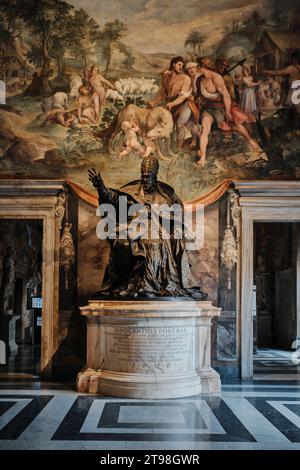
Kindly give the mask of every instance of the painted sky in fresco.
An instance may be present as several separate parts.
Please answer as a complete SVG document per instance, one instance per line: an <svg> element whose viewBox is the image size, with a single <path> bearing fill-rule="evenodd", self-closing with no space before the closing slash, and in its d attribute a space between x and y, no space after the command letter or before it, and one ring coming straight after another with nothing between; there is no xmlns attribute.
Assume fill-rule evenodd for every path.
<svg viewBox="0 0 300 470"><path fill-rule="evenodd" d="M183 43L188 33L193 29L199 29L209 36L206 46L211 48L221 37L224 26L231 24L233 19L241 20L255 8L261 9L262 1L236 0L184 0L113 0L109 2L105 0L70 0L75 8L83 8L102 25L107 21L118 18L128 24L128 32L124 41L138 51L152 53L162 52L175 53L184 53Z"/></svg>

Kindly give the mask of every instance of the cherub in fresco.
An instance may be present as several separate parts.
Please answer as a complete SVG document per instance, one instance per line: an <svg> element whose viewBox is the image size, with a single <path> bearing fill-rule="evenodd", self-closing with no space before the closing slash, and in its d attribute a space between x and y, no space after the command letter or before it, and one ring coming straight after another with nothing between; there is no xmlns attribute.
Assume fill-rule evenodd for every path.
<svg viewBox="0 0 300 470"><path fill-rule="evenodd" d="M155 143L149 138L145 132L142 132L144 146L139 143L137 137L137 133L141 132L140 128L134 123L128 121L124 121L121 125L121 127L126 137L126 148L119 153L119 158L127 155L133 150L137 150L143 157L147 157L155 153L156 149Z"/></svg>
<svg viewBox="0 0 300 470"><path fill-rule="evenodd" d="M198 152L199 159L196 164L200 167L204 166L206 159L206 154L208 142L208 138L214 123L218 128L225 132L234 131L243 136L249 145L252 151L262 151L257 143L251 136L244 125L247 122L252 122L252 117L243 112L232 100L221 75L213 70L214 65L210 59L206 58L198 58L198 70L199 76L196 83L197 89L197 97L200 109L200 120L202 127L200 138L200 148Z"/></svg>
<svg viewBox="0 0 300 470"><path fill-rule="evenodd" d="M134 123L128 121L124 121L121 125L121 129L122 129L125 135L126 139L126 148L119 153L119 157L123 157L127 155L133 150L137 150L140 154L144 155L145 153L145 148L138 142L137 133L140 132L140 128Z"/></svg>
<svg viewBox="0 0 300 470"><path fill-rule="evenodd" d="M145 147L145 151L143 156L146 157L150 156L150 155L155 153L157 149L155 143L145 134L143 134L143 139Z"/></svg>

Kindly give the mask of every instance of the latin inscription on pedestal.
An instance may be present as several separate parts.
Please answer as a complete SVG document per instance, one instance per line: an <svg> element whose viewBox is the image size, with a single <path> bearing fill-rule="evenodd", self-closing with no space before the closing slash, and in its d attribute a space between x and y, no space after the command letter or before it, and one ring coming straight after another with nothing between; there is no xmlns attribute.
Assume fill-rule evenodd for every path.
<svg viewBox="0 0 300 470"><path fill-rule="evenodd" d="M154 327L142 326L138 327L130 326L106 326L106 343L108 364L104 368L113 371L136 373L145 374L184 374L186 371L195 367L195 361L194 332L193 327L187 326L161 327Z"/></svg>

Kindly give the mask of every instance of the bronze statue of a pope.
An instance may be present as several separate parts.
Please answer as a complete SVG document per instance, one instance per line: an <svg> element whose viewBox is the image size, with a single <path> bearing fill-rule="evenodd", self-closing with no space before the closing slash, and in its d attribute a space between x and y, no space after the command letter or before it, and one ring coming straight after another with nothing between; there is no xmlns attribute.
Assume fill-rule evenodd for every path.
<svg viewBox="0 0 300 470"><path fill-rule="evenodd" d="M169 214L168 226L170 230L169 236L165 237L164 215L160 213L156 220L158 237L153 237L150 229L153 216L152 208L164 205L170 207L176 205L183 207L182 201L176 195L173 188L157 179L159 167L158 159L152 155L143 158L141 169L141 179L132 182L122 187L118 191L106 187L100 174L94 169L89 170L89 179L98 192L99 204L111 204L118 210L121 196L126 196L127 208L135 204L143 205L150 223L146 234L138 236L123 238L119 236L121 223L118 218L117 223L118 230L115 239L109 239L111 246L109 262L105 274L100 294L112 296L149 298L147 297L192 297L202 300L207 296L202 293L190 270L190 264L186 249L184 237L176 237L175 232L178 228L176 221L176 214ZM137 215L131 215L128 222L132 222ZM184 232L184 223L182 227Z"/></svg>

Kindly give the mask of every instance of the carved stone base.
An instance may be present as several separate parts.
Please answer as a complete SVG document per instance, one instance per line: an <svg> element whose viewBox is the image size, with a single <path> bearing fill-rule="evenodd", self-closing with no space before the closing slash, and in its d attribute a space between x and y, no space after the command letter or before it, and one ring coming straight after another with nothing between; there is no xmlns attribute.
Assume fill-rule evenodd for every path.
<svg viewBox="0 0 300 470"><path fill-rule="evenodd" d="M141 374L126 374L107 372L99 372L87 370L78 374L77 388L79 392L97 394L109 396L120 397L160 399L165 398L177 398L196 395L201 393L201 380L197 374L178 377L172 377L154 378L154 376L146 377Z"/></svg>
<svg viewBox="0 0 300 470"><path fill-rule="evenodd" d="M202 389L202 393L205 394L211 394L220 393L221 387L221 382L219 374L213 369L211 368L210 370L206 371L201 371L200 373Z"/></svg>
<svg viewBox="0 0 300 470"><path fill-rule="evenodd" d="M220 393L220 376L210 367L210 330L212 317L220 315L220 309L213 307L210 302L173 300L169 301L154 300L146 301L125 301L92 301L88 306L81 308L81 314L87 317L87 367L77 375L77 392L120 397L157 399L162 398L176 398L196 395L200 393Z"/></svg>

